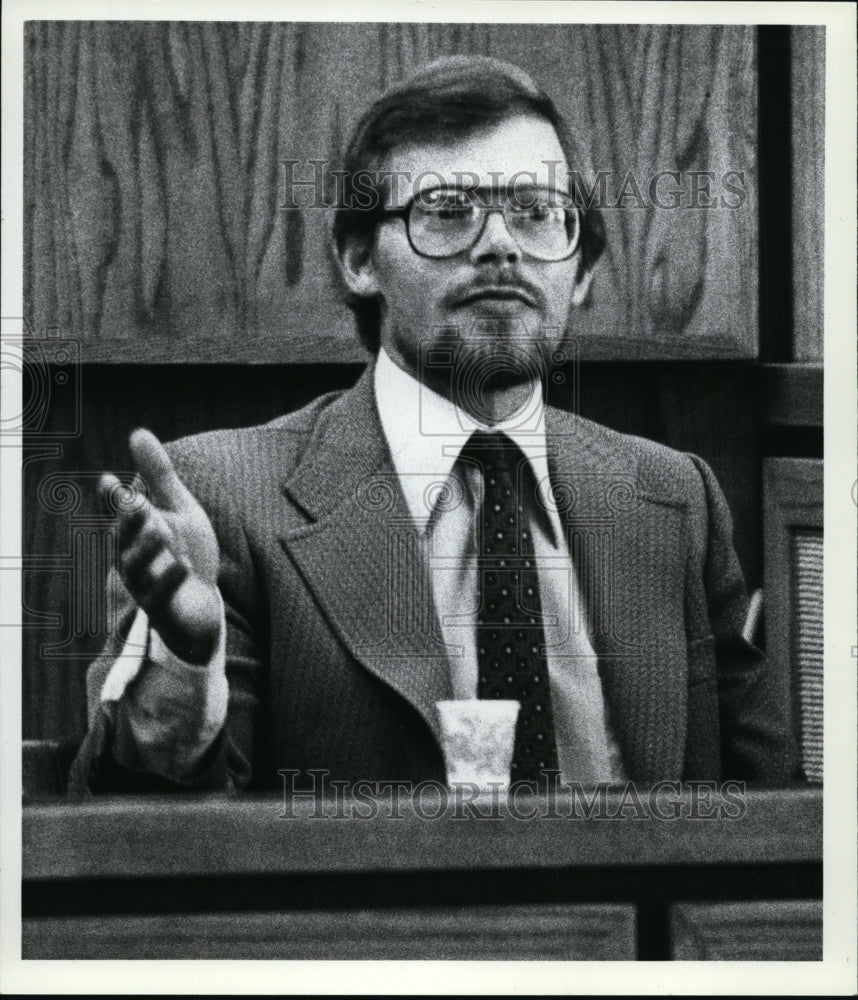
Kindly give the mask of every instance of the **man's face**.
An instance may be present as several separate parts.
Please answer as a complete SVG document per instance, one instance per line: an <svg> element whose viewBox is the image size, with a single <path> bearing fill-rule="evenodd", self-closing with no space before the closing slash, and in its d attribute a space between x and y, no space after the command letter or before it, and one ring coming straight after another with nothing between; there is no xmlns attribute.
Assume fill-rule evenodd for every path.
<svg viewBox="0 0 858 1000"><path fill-rule="evenodd" d="M522 252L499 212L490 212L476 244L446 259L431 259L418 255L409 243L404 218L388 218L378 226L375 243L362 269L364 288L381 295L383 301L381 343L396 364L417 377L421 375L421 351L428 345L454 345L457 363L484 368L483 378L499 380L499 387L532 378L544 358L562 344L569 309L586 295L586 283L576 283L581 252L560 262L540 261ZM567 165L554 128L538 116L520 114L454 141L405 146L392 152L380 168L404 178L392 189L388 207L405 206L414 193L415 179L425 175L419 189L438 187L441 179L451 187L472 186L505 188L518 175L518 187L531 186L531 173L536 175L536 185L567 189ZM500 356L532 358L534 364L497 364Z"/></svg>

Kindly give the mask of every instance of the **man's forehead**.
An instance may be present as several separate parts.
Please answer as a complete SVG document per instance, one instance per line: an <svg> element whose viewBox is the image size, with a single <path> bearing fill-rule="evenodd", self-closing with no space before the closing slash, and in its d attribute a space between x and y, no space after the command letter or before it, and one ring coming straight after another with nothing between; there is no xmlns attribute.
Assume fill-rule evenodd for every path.
<svg viewBox="0 0 858 1000"><path fill-rule="evenodd" d="M548 121L533 115L516 115L493 125L484 126L460 137L407 143L392 150L380 163L380 173L388 178L384 185L391 193L391 199L400 205L418 191L441 185L472 187L477 186L522 186L531 183L566 189L569 181L569 168L555 130Z"/></svg>

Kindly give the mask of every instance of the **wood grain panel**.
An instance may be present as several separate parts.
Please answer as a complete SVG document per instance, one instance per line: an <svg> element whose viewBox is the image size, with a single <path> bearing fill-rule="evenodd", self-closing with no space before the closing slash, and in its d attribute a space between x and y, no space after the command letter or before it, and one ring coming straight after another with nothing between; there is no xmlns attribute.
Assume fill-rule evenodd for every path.
<svg viewBox="0 0 858 1000"><path fill-rule="evenodd" d="M335 299L326 249L330 210L310 205L286 209L286 161L297 161L295 180L312 181L321 164L335 161L359 114L382 89L429 59L456 52L493 54L520 64L554 95L576 132L581 160L573 166L590 179L605 173L609 251L599 270L591 306L571 319L585 357L748 357L756 355L756 59L752 27L655 26L30 22L27 28L25 302L34 329L57 323L83 346L84 359L101 361L359 361L350 315ZM683 192L679 208L653 206L649 185L658 171L680 171L679 180L663 179L659 197L669 205L671 185ZM691 207L692 175L709 172L715 207ZM741 196L731 196L721 181L730 170L742 173Z"/></svg>
<svg viewBox="0 0 858 1000"><path fill-rule="evenodd" d="M822 961L822 901L767 901L758 902L719 904L679 904L671 908L672 959L694 961L712 960L744 961Z"/></svg>
<svg viewBox="0 0 858 1000"><path fill-rule="evenodd" d="M796 361L823 361L823 322L825 153L825 26L792 26L790 30L792 66L791 89L793 128L792 183L793 241L792 245L794 298L793 356Z"/></svg>
<svg viewBox="0 0 858 1000"><path fill-rule="evenodd" d="M237 959L539 960L632 960L635 956L635 912L633 906L604 904L410 909L304 912L186 914L140 917L120 916L25 919L23 926L22 957L33 959Z"/></svg>
<svg viewBox="0 0 858 1000"><path fill-rule="evenodd" d="M496 29L491 54L519 63L553 96L572 126L580 159L576 166L593 186L599 174L607 174L605 219L609 248L594 282L590 309L571 315L570 327L581 339L584 357L604 356L602 338L616 348L615 357L753 356L756 352L756 83L754 35L750 28L693 28L654 26L562 26L547 35L540 26L523 25L512 35ZM691 173L710 171L720 180L730 170L745 171L745 201L737 210L691 208ZM658 208L649 197L649 186L660 171L679 171L685 192L680 208ZM655 191L664 205L671 204L672 179L664 178Z"/></svg>

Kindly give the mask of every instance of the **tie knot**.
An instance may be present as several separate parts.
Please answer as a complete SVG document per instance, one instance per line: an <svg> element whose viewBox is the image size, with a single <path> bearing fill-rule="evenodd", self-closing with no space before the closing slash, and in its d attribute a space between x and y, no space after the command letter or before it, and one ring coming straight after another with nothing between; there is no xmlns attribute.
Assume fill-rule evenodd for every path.
<svg viewBox="0 0 858 1000"><path fill-rule="evenodd" d="M520 447L506 433L490 431L476 431L471 436L460 455L460 461L478 468L481 474L486 501L491 501L491 507L499 512L501 504L506 515L507 508L532 509L534 504L535 477L529 462Z"/></svg>
<svg viewBox="0 0 858 1000"><path fill-rule="evenodd" d="M477 463L485 472L494 469L515 472L527 460L519 446L506 434L500 431L474 431L459 455L464 460Z"/></svg>

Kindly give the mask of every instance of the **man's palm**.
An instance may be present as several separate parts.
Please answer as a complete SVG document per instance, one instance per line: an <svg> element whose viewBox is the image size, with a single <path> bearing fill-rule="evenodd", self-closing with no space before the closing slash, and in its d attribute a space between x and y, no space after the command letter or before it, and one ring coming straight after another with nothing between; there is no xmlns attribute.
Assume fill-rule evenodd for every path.
<svg viewBox="0 0 858 1000"><path fill-rule="evenodd" d="M216 588L219 563L218 543L208 517L196 499L180 480L165 449L151 432L140 429L131 434L130 446L139 476L148 486L149 496L119 515L119 566L126 587L164 641L177 656L191 662L207 662L213 650L220 626L220 604ZM105 474L100 487L105 494L121 486L115 476Z"/></svg>

